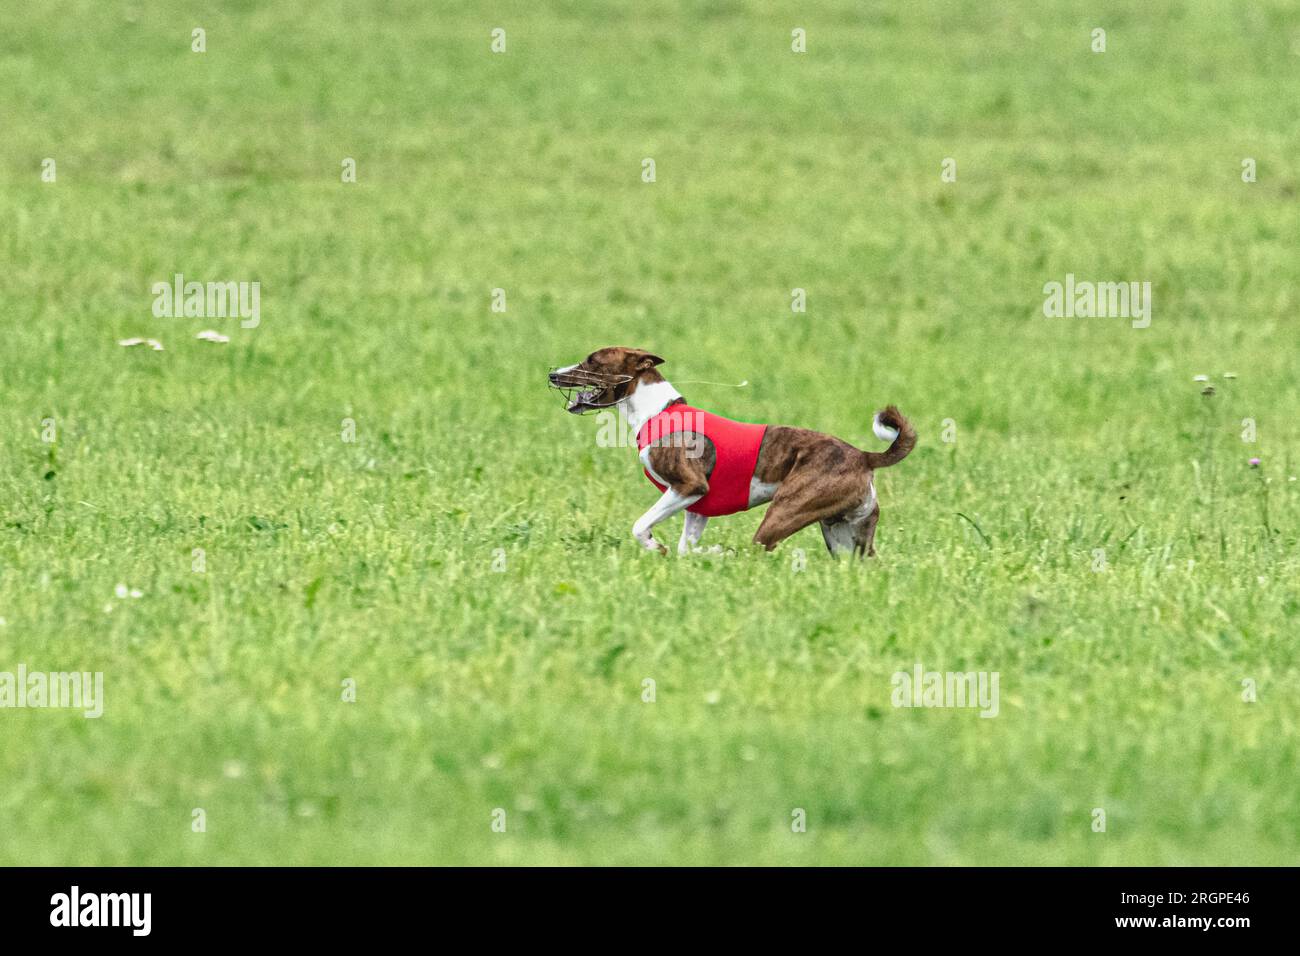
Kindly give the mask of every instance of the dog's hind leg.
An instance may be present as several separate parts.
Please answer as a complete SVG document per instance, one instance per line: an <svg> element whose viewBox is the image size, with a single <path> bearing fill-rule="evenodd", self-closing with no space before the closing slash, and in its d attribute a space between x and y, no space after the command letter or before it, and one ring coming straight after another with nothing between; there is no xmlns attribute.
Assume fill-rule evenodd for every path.
<svg viewBox="0 0 1300 956"><path fill-rule="evenodd" d="M827 445L802 457L780 485L754 537L754 541L770 552L781 541L805 527L817 522L828 521L835 525L851 517L851 512L860 507L870 487L870 475L861 470L859 464L860 452L835 445ZM838 532L833 532L837 537L827 539L827 545L835 554Z"/></svg>
<svg viewBox="0 0 1300 956"><path fill-rule="evenodd" d="M876 528L880 512L877 504L865 519L854 526L854 549L859 556L873 557L876 553L873 544Z"/></svg>
<svg viewBox="0 0 1300 956"><path fill-rule="evenodd" d="M678 555L688 555L701 539L709 517L686 511L683 529L678 546Z"/></svg>
<svg viewBox="0 0 1300 956"><path fill-rule="evenodd" d="M657 551L667 554L667 549L654 539L652 532L654 526L671 516L689 507L701 498L701 494L689 495L682 495L670 487L663 493L661 497L633 526L633 534L638 543L648 550Z"/></svg>
<svg viewBox="0 0 1300 956"><path fill-rule="evenodd" d="M775 496L754 536L754 541L768 551L773 550L781 541L807 526L840 513L844 510L843 504L829 497L824 490L815 486L805 486L792 480L787 480Z"/></svg>

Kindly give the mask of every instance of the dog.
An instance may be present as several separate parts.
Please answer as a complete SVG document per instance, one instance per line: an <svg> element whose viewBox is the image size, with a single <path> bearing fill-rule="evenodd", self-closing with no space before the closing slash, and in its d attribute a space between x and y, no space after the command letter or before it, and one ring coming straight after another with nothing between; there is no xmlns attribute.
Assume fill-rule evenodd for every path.
<svg viewBox="0 0 1300 956"><path fill-rule="evenodd" d="M874 539L880 511L873 480L874 470L896 464L910 454L918 437L908 420L892 404L873 416L873 431L880 440L891 442L884 453L863 451L835 437L802 428L735 422L691 406L657 369L665 360L642 349L608 346L590 354L584 361L549 372L549 385L565 393L567 411L576 414L615 406L637 438L640 461L647 477L663 494L633 526L633 538L646 550L669 553L653 536L655 525L684 510L685 524L678 546L678 555L688 554L698 546L709 518L743 511L771 502L753 540L768 551L802 528L818 522L829 553L875 556Z"/></svg>

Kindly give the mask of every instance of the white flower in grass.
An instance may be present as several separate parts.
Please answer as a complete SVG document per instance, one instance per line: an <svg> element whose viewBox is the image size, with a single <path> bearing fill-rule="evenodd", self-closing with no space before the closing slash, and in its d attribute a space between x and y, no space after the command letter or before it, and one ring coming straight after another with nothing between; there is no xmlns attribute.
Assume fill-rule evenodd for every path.
<svg viewBox="0 0 1300 956"><path fill-rule="evenodd" d="M220 333L214 330L207 329L199 332L195 337L200 340L216 343L228 343L230 340L229 336Z"/></svg>
<svg viewBox="0 0 1300 956"><path fill-rule="evenodd" d="M1203 382L1209 382L1209 376L1204 374L1199 374L1193 377L1193 381L1198 383Z"/></svg>
<svg viewBox="0 0 1300 956"><path fill-rule="evenodd" d="M152 350L159 351L165 350L163 345L158 339L134 337L117 341L120 347L132 347L143 344L147 344Z"/></svg>

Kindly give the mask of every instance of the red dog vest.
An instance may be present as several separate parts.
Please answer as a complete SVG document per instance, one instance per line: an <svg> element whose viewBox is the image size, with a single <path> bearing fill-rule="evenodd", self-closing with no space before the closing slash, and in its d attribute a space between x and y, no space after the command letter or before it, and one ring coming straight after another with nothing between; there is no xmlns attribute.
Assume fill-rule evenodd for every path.
<svg viewBox="0 0 1300 956"><path fill-rule="evenodd" d="M675 404L667 407L645 423L637 433L638 450L643 450L654 441L677 432L692 432L703 435L715 446L716 464L708 476L709 492L686 510L707 517L722 516L746 510L749 502L750 486L767 426L738 422L683 404ZM666 489L646 468L645 475L662 492ZM688 454L693 448L688 439L680 439L687 443Z"/></svg>

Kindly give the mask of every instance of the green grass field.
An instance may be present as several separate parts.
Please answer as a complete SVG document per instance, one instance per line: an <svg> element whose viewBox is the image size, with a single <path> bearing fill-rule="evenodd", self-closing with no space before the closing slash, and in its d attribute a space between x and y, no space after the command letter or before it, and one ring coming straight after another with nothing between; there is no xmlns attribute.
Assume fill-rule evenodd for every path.
<svg viewBox="0 0 1300 956"><path fill-rule="evenodd" d="M0 862L38 864L1291 864L1300 855L1300 602L1297 330L1300 217L1300 13L1293 2L910 4L719 2L320 3L106 4L78 0L15 9L0 37L0 316L0 670L103 671L104 716L50 708L0 708ZM761 511L712 521L704 542L727 553L678 559L641 553L629 529L656 497L628 449L599 447L596 420L565 415L544 374L607 344L655 350L670 381L750 382L742 389L680 384L689 400L726 415L824 429L874 450L870 414L895 401L921 432L914 455L878 478L883 513L872 562L832 561L812 527L767 556L749 545ZM891 706L891 674L925 670L999 672L1000 714ZM178 273L197 281L260 281L261 320L154 317L152 285ZM1043 317L1044 284L1066 278L1152 283L1152 319ZM165 351L116 344L131 335L159 338ZM229 334L228 345L194 340L207 327Z"/></svg>

